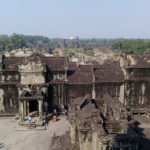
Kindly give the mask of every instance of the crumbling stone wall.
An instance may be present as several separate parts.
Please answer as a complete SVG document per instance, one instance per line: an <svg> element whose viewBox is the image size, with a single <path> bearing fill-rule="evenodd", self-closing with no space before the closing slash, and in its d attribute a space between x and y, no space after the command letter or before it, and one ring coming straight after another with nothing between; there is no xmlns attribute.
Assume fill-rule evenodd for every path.
<svg viewBox="0 0 150 150"><path fill-rule="evenodd" d="M105 94L106 96L106 93L115 98L119 98L120 96L120 84L110 83L106 83L102 84L96 85L96 98L98 99L104 97Z"/></svg>
<svg viewBox="0 0 150 150"><path fill-rule="evenodd" d="M78 150L106 150L117 147L121 149L121 148L133 146L133 150L137 150L138 146L138 138L136 134L133 130L132 128L128 127L127 122L127 116L126 111L118 101L119 100L115 99L108 95L104 95L103 99L97 100L93 100L89 98L86 96L75 99L71 105L69 116L70 126L70 131L71 143L72 145L76 145L78 146Z"/></svg>
<svg viewBox="0 0 150 150"><path fill-rule="evenodd" d="M3 97L4 93L3 89L0 89L0 112L5 112L4 104L4 100Z"/></svg>
<svg viewBox="0 0 150 150"><path fill-rule="evenodd" d="M149 94L150 86L150 82L148 81L129 81L126 83L125 90L125 96L127 105L132 106L143 106L149 104L150 104L150 100L149 102L150 96L150 92Z"/></svg>
<svg viewBox="0 0 150 150"><path fill-rule="evenodd" d="M1 112L10 113L14 113L14 114L18 112L19 106L18 95L19 97L17 83L21 82L20 81L20 78L19 73L10 71L11 72L2 72L0 75L0 110Z"/></svg>
<svg viewBox="0 0 150 150"><path fill-rule="evenodd" d="M72 99L84 96L87 94L92 94L92 85L69 85L68 89L69 91L69 99Z"/></svg>
<svg viewBox="0 0 150 150"><path fill-rule="evenodd" d="M125 96L126 102L125 100L125 105L134 106L140 106L149 105L150 103L149 98L150 100L150 80L149 82L150 76L150 70L148 69L138 69L134 68L136 69L127 69L127 80L125 84Z"/></svg>
<svg viewBox="0 0 150 150"><path fill-rule="evenodd" d="M78 150L101 150L101 147L103 148L103 146L101 146L100 148L100 140L96 132L97 131L92 130L91 126L90 128L85 128L84 130L84 125L82 130L82 128L80 129L81 128L77 125L74 125L72 122L70 125L70 133L71 143L72 147L76 148Z"/></svg>
<svg viewBox="0 0 150 150"><path fill-rule="evenodd" d="M125 94L124 99L124 104L127 106L133 106L131 107L139 106L137 107L149 106L150 92L149 93L150 87L150 58L148 53L148 55L142 54L144 55L126 55L123 57L124 61L124 65L121 66L124 68L126 76L125 89L124 87Z"/></svg>
<svg viewBox="0 0 150 150"><path fill-rule="evenodd" d="M31 58L29 60L24 62L23 64L19 65L19 71L21 79L20 82L22 84L28 85L31 84L37 84L44 83L45 81L44 70L42 63L39 58L35 59Z"/></svg>
<svg viewBox="0 0 150 150"><path fill-rule="evenodd" d="M20 77L19 73L15 72L8 72L10 73L6 72L3 72L0 77L0 81L5 83L10 82L8 83L12 82L16 83L14 82L19 83L20 81Z"/></svg>
<svg viewBox="0 0 150 150"><path fill-rule="evenodd" d="M57 84L53 85L50 85L47 90L47 94L48 98L47 96L48 99L47 99L49 107L50 108L51 106L51 110L53 106L54 108L54 106L59 108L60 110L60 106L64 105L68 105L69 103L68 97L67 95L68 91L67 90L67 86L63 84L62 85Z"/></svg>
<svg viewBox="0 0 150 150"><path fill-rule="evenodd" d="M140 106L149 105L150 93L150 72L149 59L145 56L135 57L130 57L130 62L123 57L121 59L120 67L117 62L113 62L109 60L105 60L105 63L101 64L93 65L89 66L87 65L78 67L72 68L67 68L67 62L64 69L63 62L56 62L60 59L56 58L46 58L42 56L36 54L29 57L18 58L16 57L8 58L4 58L4 64L2 64L3 68L0 75L0 84L11 85L16 85L14 93L16 93L19 84L26 85L36 85L49 84L49 87L47 87L47 93L50 108L53 104L55 105L70 104L74 98L77 98L89 94L94 95L93 98L99 99L103 97L106 93L112 97L118 99L123 105L128 106ZM1 98L0 102L2 111L4 108L4 101L10 102L13 100L7 100L8 98L3 99L4 95L7 97L9 96L16 97L11 94L5 94L9 92L9 87L6 91L7 85L4 89L3 86L0 95ZM67 70L69 73L69 69L74 73L78 71L79 73L69 79L69 76L67 76ZM20 94L24 89L18 89ZM14 64L10 63L14 62ZM63 81L64 83L60 83ZM6 104L11 105L12 104Z"/></svg>
<svg viewBox="0 0 150 150"><path fill-rule="evenodd" d="M18 97L19 96L17 87L14 85L5 85L4 87L4 85L0 87L0 100L1 106L0 104L1 111L5 112L6 113L17 113L19 108L19 104Z"/></svg>

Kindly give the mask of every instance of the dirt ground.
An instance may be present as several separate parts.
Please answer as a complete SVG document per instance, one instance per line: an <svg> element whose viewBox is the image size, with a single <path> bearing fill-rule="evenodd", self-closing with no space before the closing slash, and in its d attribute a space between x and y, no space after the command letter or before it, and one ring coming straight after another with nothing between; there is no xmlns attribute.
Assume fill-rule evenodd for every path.
<svg viewBox="0 0 150 150"><path fill-rule="evenodd" d="M65 134L69 129L69 125L68 120L67 122L65 118L63 118L56 122L55 123L51 122L49 124L47 128L47 130L34 130L20 131L16 131L16 120L15 122L12 118L8 119L0 118L0 143L4 143L5 147L1 148L0 149L5 150L51 150L51 139L54 135L56 136L60 136Z"/></svg>

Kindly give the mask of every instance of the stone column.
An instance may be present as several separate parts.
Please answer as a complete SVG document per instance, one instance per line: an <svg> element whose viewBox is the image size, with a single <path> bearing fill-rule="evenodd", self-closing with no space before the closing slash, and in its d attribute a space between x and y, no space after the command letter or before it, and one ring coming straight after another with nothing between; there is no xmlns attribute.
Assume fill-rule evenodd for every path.
<svg viewBox="0 0 150 150"><path fill-rule="evenodd" d="M60 108L61 104L61 96L60 98L61 94L60 91L61 93L61 88L59 84L58 86L58 105Z"/></svg>
<svg viewBox="0 0 150 150"><path fill-rule="evenodd" d="M20 101L20 111L21 119L22 121L24 117L24 113L23 102Z"/></svg>
<svg viewBox="0 0 150 150"><path fill-rule="evenodd" d="M24 104L23 109L24 109L23 112L24 110L24 115L27 116L27 105L26 107L27 102L26 101L22 102L24 103L23 106Z"/></svg>
<svg viewBox="0 0 150 150"><path fill-rule="evenodd" d="M109 146L104 144L103 146L103 150L107 150L108 147Z"/></svg>
<svg viewBox="0 0 150 150"><path fill-rule="evenodd" d="M125 87L124 82L123 84L119 86L120 85L118 85L120 89L119 92L120 92L119 95L119 100L123 105L124 107L126 104L126 102L124 96L125 98ZM117 90L116 89L116 91L117 91Z"/></svg>
<svg viewBox="0 0 150 150"><path fill-rule="evenodd" d="M129 150L132 150L132 147L129 147Z"/></svg>
<svg viewBox="0 0 150 150"><path fill-rule="evenodd" d="M67 76L67 70L65 70L65 81L67 82L68 81Z"/></svg>
<svg viewBox="0 0 150 150"><path fill-rule="evenodd" d="M27 108L26 106L27 111L27 115L29 115L29 101L27 101Z"/></svg>
<svg viewBox="0 0 150 150"><path fill-rule="evenodd" d="M39 116L41 119L42 115L42 101L40 100L38 101L39 111Z"/></svg>
<svg viewBox="0 0 150 150"><path fill-rule="evenodd" d="M75 123L75 122L71 123L70 124L70 130L71 144L73 145L77 144L77 140L78 142L77 137L78 133L76 124Z"/></svg>
<svg viewBox="0 0 150 150"><path fill-rule="evenodd" d="M4 93L3 89L0 89L0 109L1 111L5 111L4 104L4 102L3 97Z"/></svg>
<svg viewBox="0 0 150 150"><path fill-rule="evenodd" d="M136 143L135 148L135 150L136 150L140 149L138 147L138 143Z"/></svg>
<svg viewBox="0 0 150 150"><path fill-rule="evenodd" d="M96 99L96 95L95 86L95 71L93 66L92 65L93 69L92 67L93 72L92 70L93 77L93 81L92 92L92 99Z"/></svg>
<svg viewBox="0 0 150 150"><path fill-rule="evenodd" d="M68 58L66 56L66 58L65 71L65 79L66 83L68 80L67 76L68 68Z"/></svg>
<svg viewBox="0 0 150 150"><path fill-rule="evenodd" d="M96 95L95 88L95 83L93 83L92 95L92 99L96 99Z"/></svg>

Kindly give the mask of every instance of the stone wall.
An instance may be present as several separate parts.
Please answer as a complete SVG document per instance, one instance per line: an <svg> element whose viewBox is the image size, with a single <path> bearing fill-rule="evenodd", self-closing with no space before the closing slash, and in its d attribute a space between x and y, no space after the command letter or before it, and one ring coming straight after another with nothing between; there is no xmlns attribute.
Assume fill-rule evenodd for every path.
<svg viewBox="0 0 150 150"><path fill-rule="evenodd" d="M2 89L0 89L0 112L4 112L5 111L4 104L4 98L3 100L4 90Z"/></svg>
<svg viewBox="0 0 150 150"><path fill-rule="evenodd" d="M97 100L93 100L88 98L87 96L78 98L74 100L72 104L69 112L70 130L71 143L72 145L76 145L77 149L78 150L106 150L114 148L114 149L118 147L118 148L122 149L125 147L129 147L127 148L128 150L131 145L133 150L137 150L138 144L138 136L130 126L128 126L127 121L127 116L126 111L118 101L117 99L113 99L110 95L106 95L102 98L104 99Z"/></svg>
<svg viewBox="0 0 150 150"><path fill-rule="evenodd" d="M1 112L10 113L17 113L19 108L18 95L19 97L17 83L21 82L20 81L20 77L18 73L16 72L3 72L2 74L1 72L0 79L0 110Z"/></svg>
<svg viewBox="0 0 150 150"><path fill-rule="evenodd" d="M100 84L96 85L95 89L96 91L96 98L98 99L103 97L104 95L109 94L111 96L119 99L119 98L121 95L120 91L121 92L122 92L121 89L121 85L117 83L102 83L104 84Z"/></svg>
<svg viewBox="0 0 150 150"><path fill-rule="evenodd" d="M134 68L128 68L130 69L126 69L127 75L127 77L125 85L125 105L132 106L142 106L147 105L147 107L150 103L149 98L150 100L150 69L144 68L143 69L139 68L140 69Z"/></svg>
<svg viewBox="0 0 150 150"><path fill-rule="evenodd" d="M17 89L17 85L20 84L28 86L29 85L35 85L49 83L53 82L58 81L57 83L52 83L47 90L47 94L49 103L49 106L55 105L70 104L73 99L79 97L84 96L87 94L91 94L94 98L98 99L103 97L106 93L112 97L118 99L123 105L128 106L142 106L146 105L149 106L150 102L149 103L150 95L150 69L146 66L148 68L137 68L140 66L127 66L127 61L122 57L120 62L120 66L114 62L112 64L110 63L103 68L103 64L96 68L100 70L94 81L93 72L91 75L91 66L86 67L86 65L79 68L83 71L85 76L83 76L83 72L70 80L68 75L68 81L67 79L67 74L65 70L56 70L51 71L52 68L46 69L46 64L43 64L42 59L44 60L44 58L38 55L34 55L31 57L27 57L22 60L17 58L13 59L19 62L14 64L16 65L11 65L12 60L10 62L6 59L4 71L1 72L0 77L1 84L5 82L5 85L0 92L1 98L0 102L0 106L3 111L4 107L4 103L8 108L8 105L12 106L12 104L16 104L12 101L18 101L16 100L7 100L10 99L15 99L13 93L18 93ZM16 88L13 87L10 93L10 87L6 85L16 85ZM131 65L136 65L137 60L130 64ZM61 81L68 83L66 85L58 82ZM115 70L115 73L113 73L113 70L116 66L119 68ZM51 58L46 58L48 63ZM121 76L122 76L120 80L116 79ZM8 95L13 97L8 99ZM113 69L111 70L111 66L115 67ZM90 77L85 75L90 74ZM71 80L75 81L70 83ZM133 62L132 57L131 62ZM111 77L111 72L113 75ZM110 68L106 68L109 66ZM6 69L12 70L10 71ZM57 62L54 63L57 64ZM125 76L125 78L122 77ZM10 104L7 103L10 102Z"/></svg>
<svg viewBox="0 0 150 150"><path fill-rule="evenodd" d="M9 86L11 85L4 85L6 86L1 86L0 89L0 110L6 113L17 113L19 109L19 105L18 96L19 96L17 87L14 85Z"/></svg>
<svg viewBox="0 0 150 150"><path fill-rule="evenodd" d="M133 106L138 106L149 105L150 103L149 98L150 100L150 82L148 81L128 81L125 86L125 91L126 105Z"/></svg>
<svg viewBox="0 0 150 150"><path fill-rule="evenodd" d="M69 85L68 90L69 90L68 95L69 93L69 99L72 100L72 99L84 96L87 94L91 94L92 96L92 85Z"/></svg>
<svg viewBox="0 0 150 150"><path fill-rule="evenodd" d="M28 60L28 61L23 64L19 65L19 70L21 78L20 81L21 84L29 85L30 84L40 84L45 82L44 70L42 63L40 60L41 59L35 59L37 60L31 59Z"/></svg>

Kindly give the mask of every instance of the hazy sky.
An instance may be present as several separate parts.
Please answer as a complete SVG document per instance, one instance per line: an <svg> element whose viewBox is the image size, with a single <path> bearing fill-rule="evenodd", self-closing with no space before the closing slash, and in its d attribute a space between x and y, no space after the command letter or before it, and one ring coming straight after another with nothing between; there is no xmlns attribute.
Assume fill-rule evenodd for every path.
<svg viewBox="0 0 150 150"><path fill-rule="evenodd" d="M150 38L150 0L0 0L0 34L7 34L18 33L23 34L42 35L50 37L62 37L68 38L72 36L78 36L82 38L121 38L119 37L128 38Z"/></svg>

